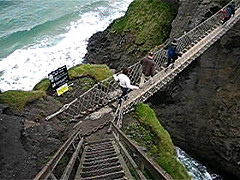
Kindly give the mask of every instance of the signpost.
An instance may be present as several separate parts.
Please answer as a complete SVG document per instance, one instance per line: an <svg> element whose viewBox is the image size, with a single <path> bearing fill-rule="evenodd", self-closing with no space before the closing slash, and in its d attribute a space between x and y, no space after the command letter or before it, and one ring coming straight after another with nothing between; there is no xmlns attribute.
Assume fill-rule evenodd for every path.
<svg viewBox="0 0 240 180"><path fill-rule="evenodd" d="M68 72L65 64L64 66L57 69L58 70L52 71L52 72L48 74L48 77L51 83L53 89L57 91L58 96L59 96L65 92L69 90L68 87L67 82L68 84L69 79Z"/></svg>

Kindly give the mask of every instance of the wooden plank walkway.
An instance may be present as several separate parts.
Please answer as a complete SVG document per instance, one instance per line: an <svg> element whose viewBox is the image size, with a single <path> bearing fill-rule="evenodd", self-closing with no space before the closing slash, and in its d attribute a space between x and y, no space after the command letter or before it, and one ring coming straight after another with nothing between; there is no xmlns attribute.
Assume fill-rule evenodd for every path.
<svg viewBox="0 0 240 180"><path fill-rule="evenodd" d="M212 45L226 33L240 18L240 9L237 9L237 10L233 19L232 17L226 24L222 25L220 25L212 31L192 47L187 51L179 58L175 61L174 68L170 68L171 66L172 65L169 66L167 71L165 73L165 68L164 68L152 78L153 82L154 83L150 84L149 81L144 84L143 88L130 92L128 96L129 97L124 103L122 107L122 112L126 113L130 110L132 106L139 102L143 102L149 98L153 94L159 90L171 81L190 64L194 60L198 57Z"/></svg>

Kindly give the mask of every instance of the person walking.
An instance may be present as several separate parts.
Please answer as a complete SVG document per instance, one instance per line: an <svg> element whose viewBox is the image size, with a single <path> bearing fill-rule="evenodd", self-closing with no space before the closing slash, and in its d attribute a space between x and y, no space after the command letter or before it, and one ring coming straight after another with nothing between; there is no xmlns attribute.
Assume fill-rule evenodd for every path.
<svg viewBox="0 0 240 180"><path fill-rule="evenodd" d="M143 86L144 82L150 80L150 83L152 83L152 81L151 77L153 77L154 76L156 72L155 73L156 63L154 61L154 56L153 52L150 52L147 57L145 57L141 60L140 64L142 65L142 75L140 81L139 87L141 88Z"/></svg>
<svg viewBox="0 0 240 180"><path fill-rule="evenodd" d="M234 5L231 5L231 4L227 6L226 9L223 9L221 10L223 14L223 23L222 24L226 23L231 17L231 16L234 12L235 15L235 9ZM233 13L233 9L234 7L234 11Z"/></svg>
<svg viewBox="0 0 240 180"><path fill-rule="evenodd" d="M180 55L181 57L181 52L180 54L177 48L177 42L178 41L174 40L164 49L167 49L167 63L165 71L167 71L168 66L171 64L173 64L172 67L173 69L174 65L175 60L177 60Z"/></svg>
<svg viewBox="0 0 240 180"><path fill-rule="evenodd" d="M117 81L118 81L121 89L122 90L122 94L121 95L118 99L119 99L118 104L122 104L123 99L126 100L127 98L128 91L129 89L133 90L135 89L139 89L139 87L137 86L131 85L131 82L128 76L128 69L126 68L124 68L122 72L118 75L114 74L113 76L116 82Z"/></svg>
<svg viewBox="0 0 240 180"><path fill-rule="evenodd" d="M231 9L231 15L233 15L234 17L235 13L235 2L234 1L232 2L231 3L229 6Z"/></svg>

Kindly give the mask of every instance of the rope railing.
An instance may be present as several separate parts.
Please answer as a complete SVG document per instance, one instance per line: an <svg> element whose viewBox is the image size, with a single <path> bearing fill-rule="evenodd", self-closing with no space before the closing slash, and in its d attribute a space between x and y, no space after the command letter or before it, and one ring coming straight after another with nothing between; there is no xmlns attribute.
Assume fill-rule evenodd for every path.
<svg viewBox="0 0 240 180"><path fill-rule="evenodd" d="M237 10L234 18L230 18L228 22L226 24L217 27L208 34L196 44L183 54L181 58L180 58L174 63L174 67L172 68L167 69L167 71L161 71L158 73L152 78L153 84L149 85L146 84L146 86L140 90L136 90L134 91L129 95L131 98L128 102L128 100L123 104L122 111L124 114L132 110L134 105L138 103L139 102L143 102L153 95L154 93L158 91L162 88L166 86L169 82L173 81L176 76L181 72L194 60L198 57L205 51L213 44L231 28L240 18L240 9L238 8ZM239 8L239 3L238 6Z"/></svg>
<svg viewBox="0 0 240 180"><path fill-rule="evenodd" d="M118 83L112 78L114 77L110 77L95 85L87 91L74 100L68 104L65 104L59 111L45 118L48 120L60 114L61 114L62 118L75 119L89 113L89 112L94 111L98 108L102 107L113 101L117 98L118 94L116 93L119 87ZM209 18L201 23L197 26L177 39L177 47L180 52L184 53L196 44L210 33L220 25L222 20L222 14L220 10ZM135 84L139 82L141 77L142 69L140 62L137 62L129 67L129 77L132 83ZM163 68L167 62L167 52L164 48L160 48L156 53L155 51L155 56L154 60L156 63L156 69L163 69ZM236 9L238 9L240 5L240 1L235 1ZM227 4L224 8L228 5Z"/></svg>

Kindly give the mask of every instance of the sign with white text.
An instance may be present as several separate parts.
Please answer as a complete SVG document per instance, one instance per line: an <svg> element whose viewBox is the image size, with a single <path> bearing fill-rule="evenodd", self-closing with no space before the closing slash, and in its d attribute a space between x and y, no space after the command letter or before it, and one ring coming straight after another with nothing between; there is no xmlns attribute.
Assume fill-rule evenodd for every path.
<svg viewBox="0 0 240 180"><path fill-rule="evenodd" d="M69 78L67 68L65 64L64 66L57 69L58 70L52 71L52 72L48 74L48 77L51 83L53 89L55 89L55 90L65 84L69 81Z"/></svg>

